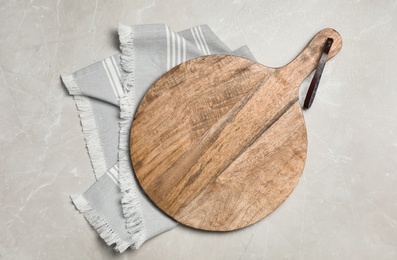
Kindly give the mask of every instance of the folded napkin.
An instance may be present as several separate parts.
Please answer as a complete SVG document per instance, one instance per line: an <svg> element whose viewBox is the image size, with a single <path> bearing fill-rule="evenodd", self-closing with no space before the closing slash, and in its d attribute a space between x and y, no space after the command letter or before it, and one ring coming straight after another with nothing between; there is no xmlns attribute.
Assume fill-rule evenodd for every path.
<svg viewBox="0 0 397 260"><path fill-rule="evenodd" d="M68 75L60 75L70 95L74 97L81 122L83 132L94 173L97 180L84 194L71 196L72 201L77 208L108 245L114 245L114 249L119 252L123 252L129 247L137 249L147 240L176 226L176 222L168 217L152 203L141 189L134 176L129 153L129 134L133 116L142 97L153 83L166 72L173 67L187 60L204 55L215 54L231 54L255 60L248 48L244 46L235 51L231 51L206 25L199 26L176 33L163 23L153 25L119 26L119 34L121 54L117 54Z"/></svg>

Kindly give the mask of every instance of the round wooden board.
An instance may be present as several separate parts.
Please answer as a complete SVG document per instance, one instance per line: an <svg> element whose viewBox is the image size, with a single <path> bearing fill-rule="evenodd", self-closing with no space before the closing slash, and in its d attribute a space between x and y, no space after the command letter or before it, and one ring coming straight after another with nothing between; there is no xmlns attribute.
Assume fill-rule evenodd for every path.
<svg viewBox="0 0 397 260"><path fill-rule="evenodd" d="M297 183L302 172L306 158L307 142L305 125L298 100L298 89L301 82L315 67L321 52L322 43L330 35L341 37L333 29L326 29L319 33L305 50L289 65L276 69L266 67L258 63L234 56L212 55L191 60L176 67L161 77L145 95L135 115L131 131L131 159L136 176L141 186L153 202L167 214L183 224L199 229L222 231L238 229L255 223L270 213L286 199ZM331 58L340 48L330 53Z"/></svg>

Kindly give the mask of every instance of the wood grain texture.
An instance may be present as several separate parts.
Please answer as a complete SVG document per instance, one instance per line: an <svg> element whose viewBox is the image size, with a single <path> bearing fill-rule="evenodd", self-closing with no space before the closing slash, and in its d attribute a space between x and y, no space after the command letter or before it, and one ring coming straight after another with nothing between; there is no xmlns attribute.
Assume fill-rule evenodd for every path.
<svg viewBox="0 0 397 260"><path fill-rule="evenodd" d="M298 99L298 91L301 83L315 68L325 41L329 37L335 39L328 58L333 57L340 49L342 45L340 35L332 29L325 29L316 35L306 48L289 64L280 68L269 68L258 63L234 56L212 55L198 58L181 64L164 75L151 87L142 100L135 116L131 130L131 159L138 181L151 200L166 213L181 223L198 229L224 231L238 229L257 222L270 213L286 199L296 185L303 170L306 157L307 145L306 130Z"/></svg>

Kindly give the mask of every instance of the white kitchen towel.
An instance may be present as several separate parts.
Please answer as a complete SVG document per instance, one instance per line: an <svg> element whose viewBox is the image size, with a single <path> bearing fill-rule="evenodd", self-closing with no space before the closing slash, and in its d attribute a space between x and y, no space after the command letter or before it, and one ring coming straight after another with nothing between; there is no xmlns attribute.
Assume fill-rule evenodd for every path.
<svg viewBox="0 0 397 260"><path fill-rule="evenodd" d="M68 75L62 75L62 79L70 95L74 96L92 166L97 180L84 194L71 196L73 202L77 208L108 245L113 245L116 251L123 252L129 247L137 249L147 240L176 226L176 222L167 216L153 204L141 189L134 175L130 159L129 146L129 134L133 116L143 96L152 84L168 70L185 61L200 56L212 54L231 54L254 60L248 48L244 46L235 51L231 51L206 25L199 26L177 33L173 32L169 27L163 24L153 24L155 25L119 26L119 34L121 54L117 54Z"/></svg>

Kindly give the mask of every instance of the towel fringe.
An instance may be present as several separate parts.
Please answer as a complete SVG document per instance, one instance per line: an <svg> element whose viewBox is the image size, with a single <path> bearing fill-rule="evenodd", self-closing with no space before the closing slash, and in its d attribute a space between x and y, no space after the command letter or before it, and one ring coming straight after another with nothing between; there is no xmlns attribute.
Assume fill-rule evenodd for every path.
<svg viewBox="0 0 397 260"><path fill-rule="evenodd" d="M81 92L76 83L74 79L74 78L73 74L63 74L62 73L61 78L66 87L69 92L69 94L74 96L77 95L81 95Z"/></svg>
<svg viewBox="0 0 397 260"><path fill-rule="evenodd" d="M110 246L115 244L117 245L113 248L117 251L121 253L125 251L129 247L129 243L121 239L117 234L101 216L92 206L86 199L83 195L70 195L71 199L75 206L79 211L86 219L90 224L98 233L103 240Z"/></svg>
<svg viewBox="0 0 397 260"><path fill-rule="evenodd" d="M119 185L122 195L122 200L121 200L124 216L126 219L126 227L130 235L133 242L131 246L134 249L138 249L147 239L147 233L143 221L141 207L135 190L139 188L136 184L134 180L130 158L129 149L129 141L130 129L133 117L134 105L134 94L135 72L134 67L135 59L133 41L133 35L132 28L124 25L119 24L119 33L121 53L121 67L127 73L122 77L122 82L126 95L120 99L120 118L121 116L120 127L119 154Z"/></svg>
<svg viewBox="0 0 397 260"><path fill-rule="evenodd" d="M100 141L99 135L95 121L93 110L91 105L89 99L82 96L74 96L75 103L78 111L87 148L96 179L98 179L107 171L107 167L102 145Z"/></svg>

